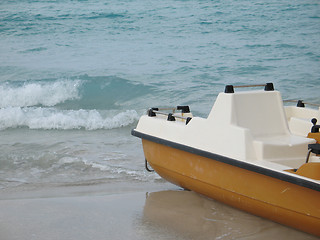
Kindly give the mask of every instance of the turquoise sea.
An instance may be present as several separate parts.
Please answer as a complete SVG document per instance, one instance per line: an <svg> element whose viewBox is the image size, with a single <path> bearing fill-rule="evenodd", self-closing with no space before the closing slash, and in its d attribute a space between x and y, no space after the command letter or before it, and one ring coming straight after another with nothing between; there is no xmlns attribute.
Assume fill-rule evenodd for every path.
<svg viewBox="0 0 320 240"><path fill-rule="evenodd" d="M164 183L157 175L147 173L144 168L144 157L139 139L132 137L130 133L137 123L138 119L149 107L189 105L194 115L206 117L210 110L218 93L224 90L226 84L251 84L273 82L276 89L280 90L284 99L300 99L320 104L320 2L316 0L271 0L267 1L243 0L144 0L1 0L0 5L0 191L7 191L40 186L46 188L73 185L94 185L113 182Z"/></svg>

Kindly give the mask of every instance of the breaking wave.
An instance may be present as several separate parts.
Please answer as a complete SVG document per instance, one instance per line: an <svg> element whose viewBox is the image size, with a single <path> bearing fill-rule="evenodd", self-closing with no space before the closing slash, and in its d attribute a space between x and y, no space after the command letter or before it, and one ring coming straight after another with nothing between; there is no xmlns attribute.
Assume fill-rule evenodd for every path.
<svg viewBox="0 0 320 240"><path fill-rule="evenodd" d="M91 130L104 129L111 129L129 126L139 119L139 114L134 110L127 110L123 112L120 112L110 117L110 111L86 110L81 109L79 110L59 110L52 108L38 108L32 107L26 108L16 107L0 108L0 130L12 128L26 127L32 129L43 129L47 130L56 129L60 130L79 129Z"/></svg>
<svg viewBox="0 0 320 240"><path fill-rule="evenodd" d="M59 103L64 102L67 100L76 99L80 98L79 92L79 88L81 85L81 80L64 81L66 80L58 80L53 82L49 81L39 82L41 81L25 82L22 83L18 82L7 82L0 85L0 100L1 98L0 106L1 108L8 107L24 107L40 105L45 106L54 106Z"/></svg>
<svg viewBox="0 0 320 240"><path fill-rule="evenodd" d="M76 129L94 130L99 129L111 129L123 127L133 124L139 117L137 112L133 108L136 99L149 92L149 87L142 84L137 84L133 83L128 80L112 76L96 77L90 77L86 75L67 79L54 79L4 82L0 83L0 130L11 128L15 128L26 127L32 129L57 129L61 130Z"/></svg>
<svg viewBox="0 0 320 240"><path fill-rule="evenodd" d="M87 75L65 79L55 79L39 80L0 82L0 108L11 107L28 107L35 106L50 107L54 106L61 109L112 109L116 108L124 102L130 101L150 92L151 88L150 86L135 83L128 80L113 76L105 76L91 77Z"/></svg>

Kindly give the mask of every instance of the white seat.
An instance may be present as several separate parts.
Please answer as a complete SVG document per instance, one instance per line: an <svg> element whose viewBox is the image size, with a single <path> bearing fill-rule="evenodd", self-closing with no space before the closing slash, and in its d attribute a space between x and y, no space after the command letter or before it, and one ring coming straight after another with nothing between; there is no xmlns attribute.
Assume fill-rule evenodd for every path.
<svg viewBox="0 0 320 240"><path fill-rule="evenodd" d="M254 141L254 145L258 160L265 160L277 162L282 164L287 165L293 168L297 168L304 163L307 155L307 151L308 144L316 142L312 139L306 138L294 135L276 135L278 136L257 138Z"/></svg>
<svg viewBox="0 0 320 240"><path fill-rule="evenodd" d="M297 135L301 136L306 137L310 131L313 125L311 122L312 117L320 120L320 109L314 109L302 107L290 106L286 106L285 109L286 116L290 131L294 134Z"/></svg>
<svg viewBox="0 0 320 240"><path fill-rule="evenodd" d="M291 134L288 127L285 114L282 99L279 91L254 91L250 92L245 92L233 93L234 115L235 113L233 124L248 129L253 137L253 145L255 149L257 160L263 160L276 161L292 165L292 166L301 165L305 159L308 149L307 150L308 144L316 142L312 139L309 139Z"/></svg>

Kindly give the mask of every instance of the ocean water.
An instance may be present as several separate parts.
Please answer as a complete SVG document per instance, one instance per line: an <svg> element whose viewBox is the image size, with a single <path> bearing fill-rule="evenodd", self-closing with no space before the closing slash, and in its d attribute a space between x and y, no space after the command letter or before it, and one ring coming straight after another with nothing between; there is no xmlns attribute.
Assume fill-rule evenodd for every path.
<svg viewBox="0 0 320 240"><path fill-rule="evenodd" d="M0 9L0 189L12 189L23 186L81 184L96 184L116 181L152 183L162 180L155 174L149 174L144 169L144 158L139 139L132 137L130 133L137 123L138 119L149 107L189 105L194 115L206 117L218 93L224 90L225 84L251 84L273 82L276 89L281 91L284 99L302 99L308 102L320 103L320 4L318 0L272 0L268 1L230 0L165 0L161 1L115 0L106 1L94 0L1 0Z"/></svg>

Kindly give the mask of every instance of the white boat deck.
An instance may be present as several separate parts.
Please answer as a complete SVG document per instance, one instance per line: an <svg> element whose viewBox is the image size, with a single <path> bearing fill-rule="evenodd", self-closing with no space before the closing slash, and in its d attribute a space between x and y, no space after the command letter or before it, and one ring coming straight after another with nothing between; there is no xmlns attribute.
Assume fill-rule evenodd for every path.
<svg viewBox="0 0 320 240"><path fill-rule="evenodd" d="M320 111L304 109L297 109L297 107L290 107L285 110L280 92L276 91L243 91L234 93L220 93L207 119L195 117L186 125L184 121L168 121L162 116L150 117L146 116L142 116L136 129L139 132L176 143L212 153L279 171L298 168L305 163L308 152L308 144L316 143L315 139L305 138L312 126L310 119L314 117L320 119ZM320 162L320 158L312 153L309 162Z"/></svg>

